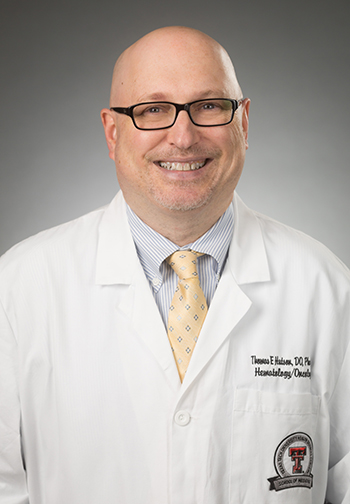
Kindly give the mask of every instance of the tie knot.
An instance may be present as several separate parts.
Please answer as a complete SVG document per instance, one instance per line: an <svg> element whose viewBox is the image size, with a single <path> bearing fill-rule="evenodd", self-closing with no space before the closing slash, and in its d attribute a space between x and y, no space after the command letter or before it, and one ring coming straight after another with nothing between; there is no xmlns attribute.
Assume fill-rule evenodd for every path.
<svg viewBox="0 0 350 504"><path fill-rule="evenodd" d="M197 257L198 257L204 254L189 250L183 251L179 250L170 255L166 260L178 276L180 280L192 278L198 278L197 267Z"/></svg>

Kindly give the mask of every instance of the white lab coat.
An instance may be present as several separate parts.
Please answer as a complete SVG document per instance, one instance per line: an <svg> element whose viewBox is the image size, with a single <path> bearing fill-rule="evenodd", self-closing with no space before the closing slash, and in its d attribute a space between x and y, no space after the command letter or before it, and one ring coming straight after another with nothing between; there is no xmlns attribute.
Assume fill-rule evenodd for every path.
<svg viewBox="0 0 350 504"><path fill-rule="evenodd" d="M247 209L238 197L234 197L235 228L227 262L182 386L179 379L166 332L134 247L126 216L121 192L111 204L74 221L32 237L5 254L0 263L0 388L0 504L278 504L323 504L326 495L333 504L350 503L350 433L349 272L326 248L303 234Z"/></svg>

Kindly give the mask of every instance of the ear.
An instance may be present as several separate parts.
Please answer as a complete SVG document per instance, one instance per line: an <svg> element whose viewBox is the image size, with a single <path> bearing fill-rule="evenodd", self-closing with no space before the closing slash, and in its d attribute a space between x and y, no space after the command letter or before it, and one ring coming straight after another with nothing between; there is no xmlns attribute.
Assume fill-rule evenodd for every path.
<svg viewBox="0 0 350 504"><path fill-rule="evenodd" d="M115 147L117 134L116 133L116 126L114 117L114 113L110 110L106 108L102 109L100 114L105 133L106 140L109 152L109 156L113 161L115 158Z"/></svg>
<svg viewBox="0 0 350 504"><path fill-rule="evenodd" d="M245 139L246 149L248 149L248 138L249 120L250 100L249 98L245 98L242 104L242 109L243 107L242 114L242 127Z"/></svg>

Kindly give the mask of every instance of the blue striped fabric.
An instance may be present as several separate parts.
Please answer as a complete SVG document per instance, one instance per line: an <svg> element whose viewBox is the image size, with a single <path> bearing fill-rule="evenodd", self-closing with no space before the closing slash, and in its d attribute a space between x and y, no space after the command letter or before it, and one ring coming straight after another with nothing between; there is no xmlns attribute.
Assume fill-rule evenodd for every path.
<svg viewBox="0 0 350 504"><path fill-rule="evenodd" d="M165 326L167 322L169 308L178 282L178 276L164 260L176 250L186 250L191 249L206 254L198 258L198 273L201 285L209 307L226 261L229 245L232 239L234 219L232 203L220 218L206 233L193 243L182 247L178 246L146 225L127 205L127 215L131 231L140 261L150 285Z"/></svg>

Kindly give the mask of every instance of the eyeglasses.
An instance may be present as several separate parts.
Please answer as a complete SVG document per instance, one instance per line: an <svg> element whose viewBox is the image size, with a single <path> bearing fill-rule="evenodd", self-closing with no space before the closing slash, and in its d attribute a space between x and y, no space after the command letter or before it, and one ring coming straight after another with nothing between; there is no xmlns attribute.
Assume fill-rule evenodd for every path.
<svg viewBox="0 0 350 504"><path fill-rule="evenodd" d="M193 124L203 127L210 127L221 126L229 124L233 119L235 112L242 103L244 99L239 100L223 98L212 98L199 100L184 104L179 104L165 101L147 102L136 104L129 107L111 107L110 110L127 115L131 118L135 127L141 130L156 130L169 128L173 126L178 116L179 112L183 110L187 112Z"/></svg>

